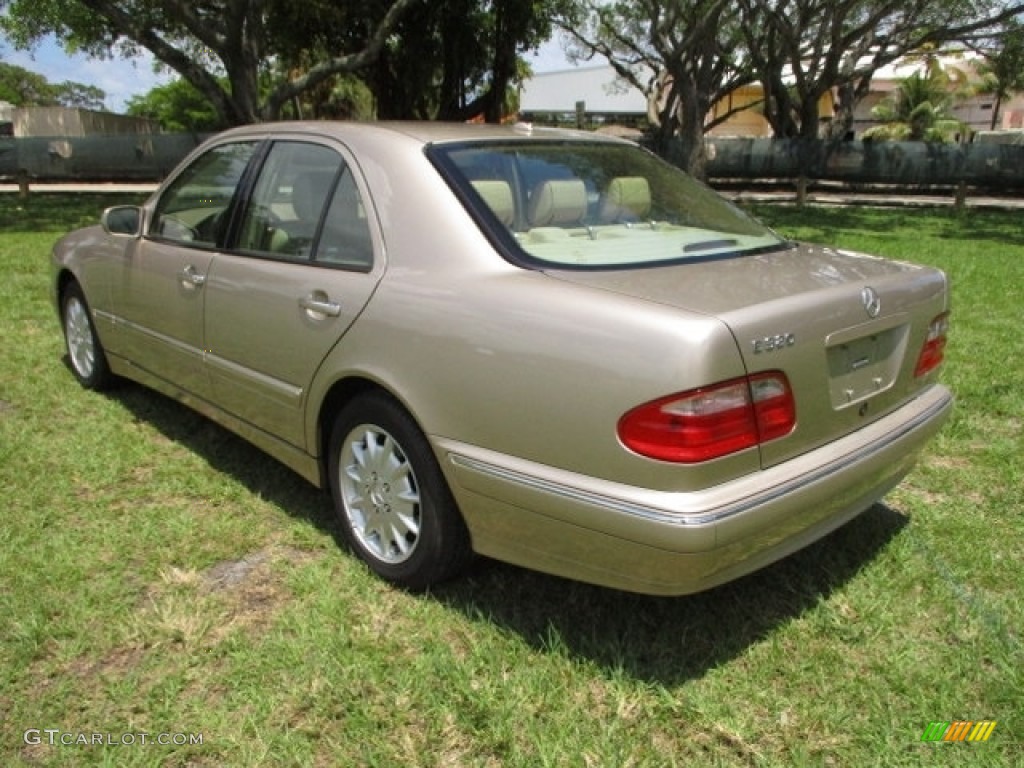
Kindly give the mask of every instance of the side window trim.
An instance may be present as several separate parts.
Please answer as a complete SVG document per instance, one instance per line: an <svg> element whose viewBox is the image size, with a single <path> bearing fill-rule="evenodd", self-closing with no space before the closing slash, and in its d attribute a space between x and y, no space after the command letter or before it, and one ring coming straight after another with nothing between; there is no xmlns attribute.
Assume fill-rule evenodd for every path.
<svg viewBox="0 0 1024 768"><path fill-rule="evenodd" d="M334 142L313 137L287 135L267 140L258 155L253 157L239 190L232 217L228 242L231 252L247 257L367 273L373 271L377 250L372 208L366 201L365 184L360 182L358 167L347 148ZM316 152L330 152L331 162L316 157ZM349 206L339 212L337 205Z"/></svg>
<svg viewBox="0 0 1024 768"><path fill-rule="evenodd" d="M146 239L173 244L179 247L201 250L219 250L229 246L233 233L233 226L239 206L240 195L252 173L253 163L262 157L266 141L258 138L229 141L211 146L193 158L161 191L161 195L155 202L142 236ZM183 190L188 190L195 177L189 173L198 165L218 152L232 146L252 148L252 153L244 160L245 165L234 184L226 203L220 211L204 218L194 227L183 217L172 216L166 209L178 201ZM197 205L189 215L189 219L202 215L203 205ZM210 203L204 196L198 196L196 203ZM213 239L196 239L200 234L211 234ZM199 230L203 225L214 228L206 233ZM163 228L170 229L177 237L168 235ZM174 212L186 210L176 208Z"/></svg>
<svg viewBox="0 0 1024 768"><path fill-rule="evenodd" d="M367 273L372 271L377 257L374 241L372 218L368 197L361 185L353 163L342 155L343 163L333 182L333 187L321 214L316 247L313 253L314 263L321 266ZM324 256L329 248L337 248L340 243L345 243L345 250L350 256L349 260L333 261ZM336 223L328 229L328 221L333 213L338 214ZM325 232L337 239L333 243L324 239ZM335 205L349 206L342 211L336 210Z"/></svg>
<svg viewBox="0 0 1024 768"><path fill-rule="evenodd" d="M266 139L260 141L254 153L242 175L229 205L229 217L223 240L218 246L220 250L227 251L233 250L237 241L243 213L247 206L260 171L274 141Z"/></svg>

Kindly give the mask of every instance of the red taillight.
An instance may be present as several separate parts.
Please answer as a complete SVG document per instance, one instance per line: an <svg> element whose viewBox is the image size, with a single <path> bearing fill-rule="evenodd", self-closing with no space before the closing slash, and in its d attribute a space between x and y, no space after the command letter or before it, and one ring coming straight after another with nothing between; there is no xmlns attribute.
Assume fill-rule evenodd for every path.
<svg viewBox="0 0 1024 768"><path fill-rule="evenodd" d="M921 377L938 368L944 360L944 350L946 345L949 322L949 313L945 312L934 319L929 326L926 339L915 368L914 377Z"/></svg>
<svg viewBox="0 0 1024 768"><path fill-rule="evenodd" d="M788 435L794 429L796 418L795 403L787 378L779 371L750 376L752 399L758 424L759 442L765 442Z"/></svg>
<svg viewBox="0 0 1024 768"><path fill-rule="evenodd" d="M788 434L795 425L795 404L788 381L782 372L769 372L732 380L659 399L640 406L628 412L618 422L618 436L625 446L639 454L659 460L681 463L696 463L724 456Z"/></svg>

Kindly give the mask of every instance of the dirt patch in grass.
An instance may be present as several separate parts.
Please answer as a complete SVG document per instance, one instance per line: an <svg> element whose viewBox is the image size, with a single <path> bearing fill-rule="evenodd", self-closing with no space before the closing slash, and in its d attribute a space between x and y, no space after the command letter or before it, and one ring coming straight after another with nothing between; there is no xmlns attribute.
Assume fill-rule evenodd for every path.
<svg viewBox="0 0 1024 768"><path fill-rule="evenodd" d="M66 667L66 672L77 678L121 676L138 665L144 655L144 649L136 647L117 647L99 659L79 657L71 660Z"/></svg>
<svg viewBox="0 0 1024 768"><path fill-rule="evenodd" d="M217 643L233 629L245 629L247 633L262 632L269 626L281 607L289 600L291 593L283 582L282 574L274 569L274 563L282 559L294 564L311 560L315 554L294 548L271 546L249 554L240 559L216 564L203 573L199 589L200 594L218 596L229 618L211 631L211 639Z"/></svg>
<svg viewBox="0 0 1024 768"><path fill-rule="evenodd" d="M233 631L242 629L248 637L264 632L291 597L284 575L274 564L284 559L293 564L307 562L316 557L315 553L294 548L271 545L234 560L224 561L202 570L171 568L161 572L160 582L147 588L142 599L131 615L126 641L103 653L78 656L47 671L54 658L48 654L37 661L38 669L33 674L47 688L53 675L87 681L124 679L152 660L149 652L158 649L162 655L170 650L189 654L210 652ZM165 655L160 668L171 658Z"/></svg>
<svg viewBox="0 0 1024 768"><path fill-rule="evenodd" d="M254 581L263 579L267 576L265 567L271 560L274 552L270 547L250 554L240 559L221 562L206 570L202 575L203 588L208 592L229 591L244 588Z"/></svg>
<svg viewBox="0 0 1024 768"><path fill-rule="evenodd" d="M156 644L175 644L185 648L210 647L219 643L234 630L245 630L248 636L264 631L273 621L279 610L290 599L291 594L275 564L283 560L296 564L312 559L315 554L295 548L270 545L237 559L222 561L202 570L187 569L172 567L161 572L161 583L148 591L139 616L144 635L151 634L150 642ZM147 628L156 632L145 633Z"/></svg>
<svg viewBox="0 0 1024 768"><path fill-rule="evenodd" d="M963 457L944 455L934 455L927 458L925 462L928 466L944 470L968 470L972 468L973 464L970 459Z"/></svg>

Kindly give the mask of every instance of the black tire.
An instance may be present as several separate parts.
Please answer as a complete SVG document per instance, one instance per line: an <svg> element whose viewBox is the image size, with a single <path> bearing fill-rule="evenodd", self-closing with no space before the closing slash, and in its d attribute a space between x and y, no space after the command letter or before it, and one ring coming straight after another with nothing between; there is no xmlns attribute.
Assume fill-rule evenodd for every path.
<svg viewBox="0 0 1024 768"><path fill-rule="evenodd" d="M87 389L100 390L109 386L115 381L95 328L90 310L80 286L76 283L70 283L65 289L61 297L61 319L70 368L81 385Z"/></svg>
<svg viewBox="0 0 1024 768"><path fill-rule="evenodd" d="M331 428L328 463L331 492L345 538L350 547L376 574L394 585L418 592L458 574L472 557L468 532L427 440L404 409L380 391L357 396L339 411Z"/></svg>

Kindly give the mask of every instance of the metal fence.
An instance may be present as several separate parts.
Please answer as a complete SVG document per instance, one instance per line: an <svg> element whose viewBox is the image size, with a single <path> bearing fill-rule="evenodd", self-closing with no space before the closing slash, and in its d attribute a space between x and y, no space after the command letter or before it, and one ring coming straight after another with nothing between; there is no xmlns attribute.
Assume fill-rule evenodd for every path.
<svg viewBox="0 0 1024 768"><path fill-rule="evenodd" d="M207 137L199 134L158 134L154 135L100 135L68 138L60 137L0 138L0 178L40 181L82 181L160 181L194 148Z"/></svg>
<svg viewBox="0 0 1024 768"><path fill-rule="evenodd" d="M708 139L709 162L707 168L708 177L713 180L783 180L803 177L813 181L829 181L853 184L878 184L926 187L965 184L975 187L1024 191L1024 146L978 143L968 145L864 141L837 142L735 138L723 139Z"/></svg>
<svg viewBox="0 0 1024 768"><path fill-rule="evenodd" d="M711 181L735 180L740 181L805 179L860 184L885 184L922 187L964 184L977 187L1024 191L1024 146L976 143L967 145L858 141L836 143L787 140L732 138L709 138L707 174ZM0 138L0 179L55 182L160 181L207 136L199 134L158 134L154 135L101 135L82 137Z"/></svg>

